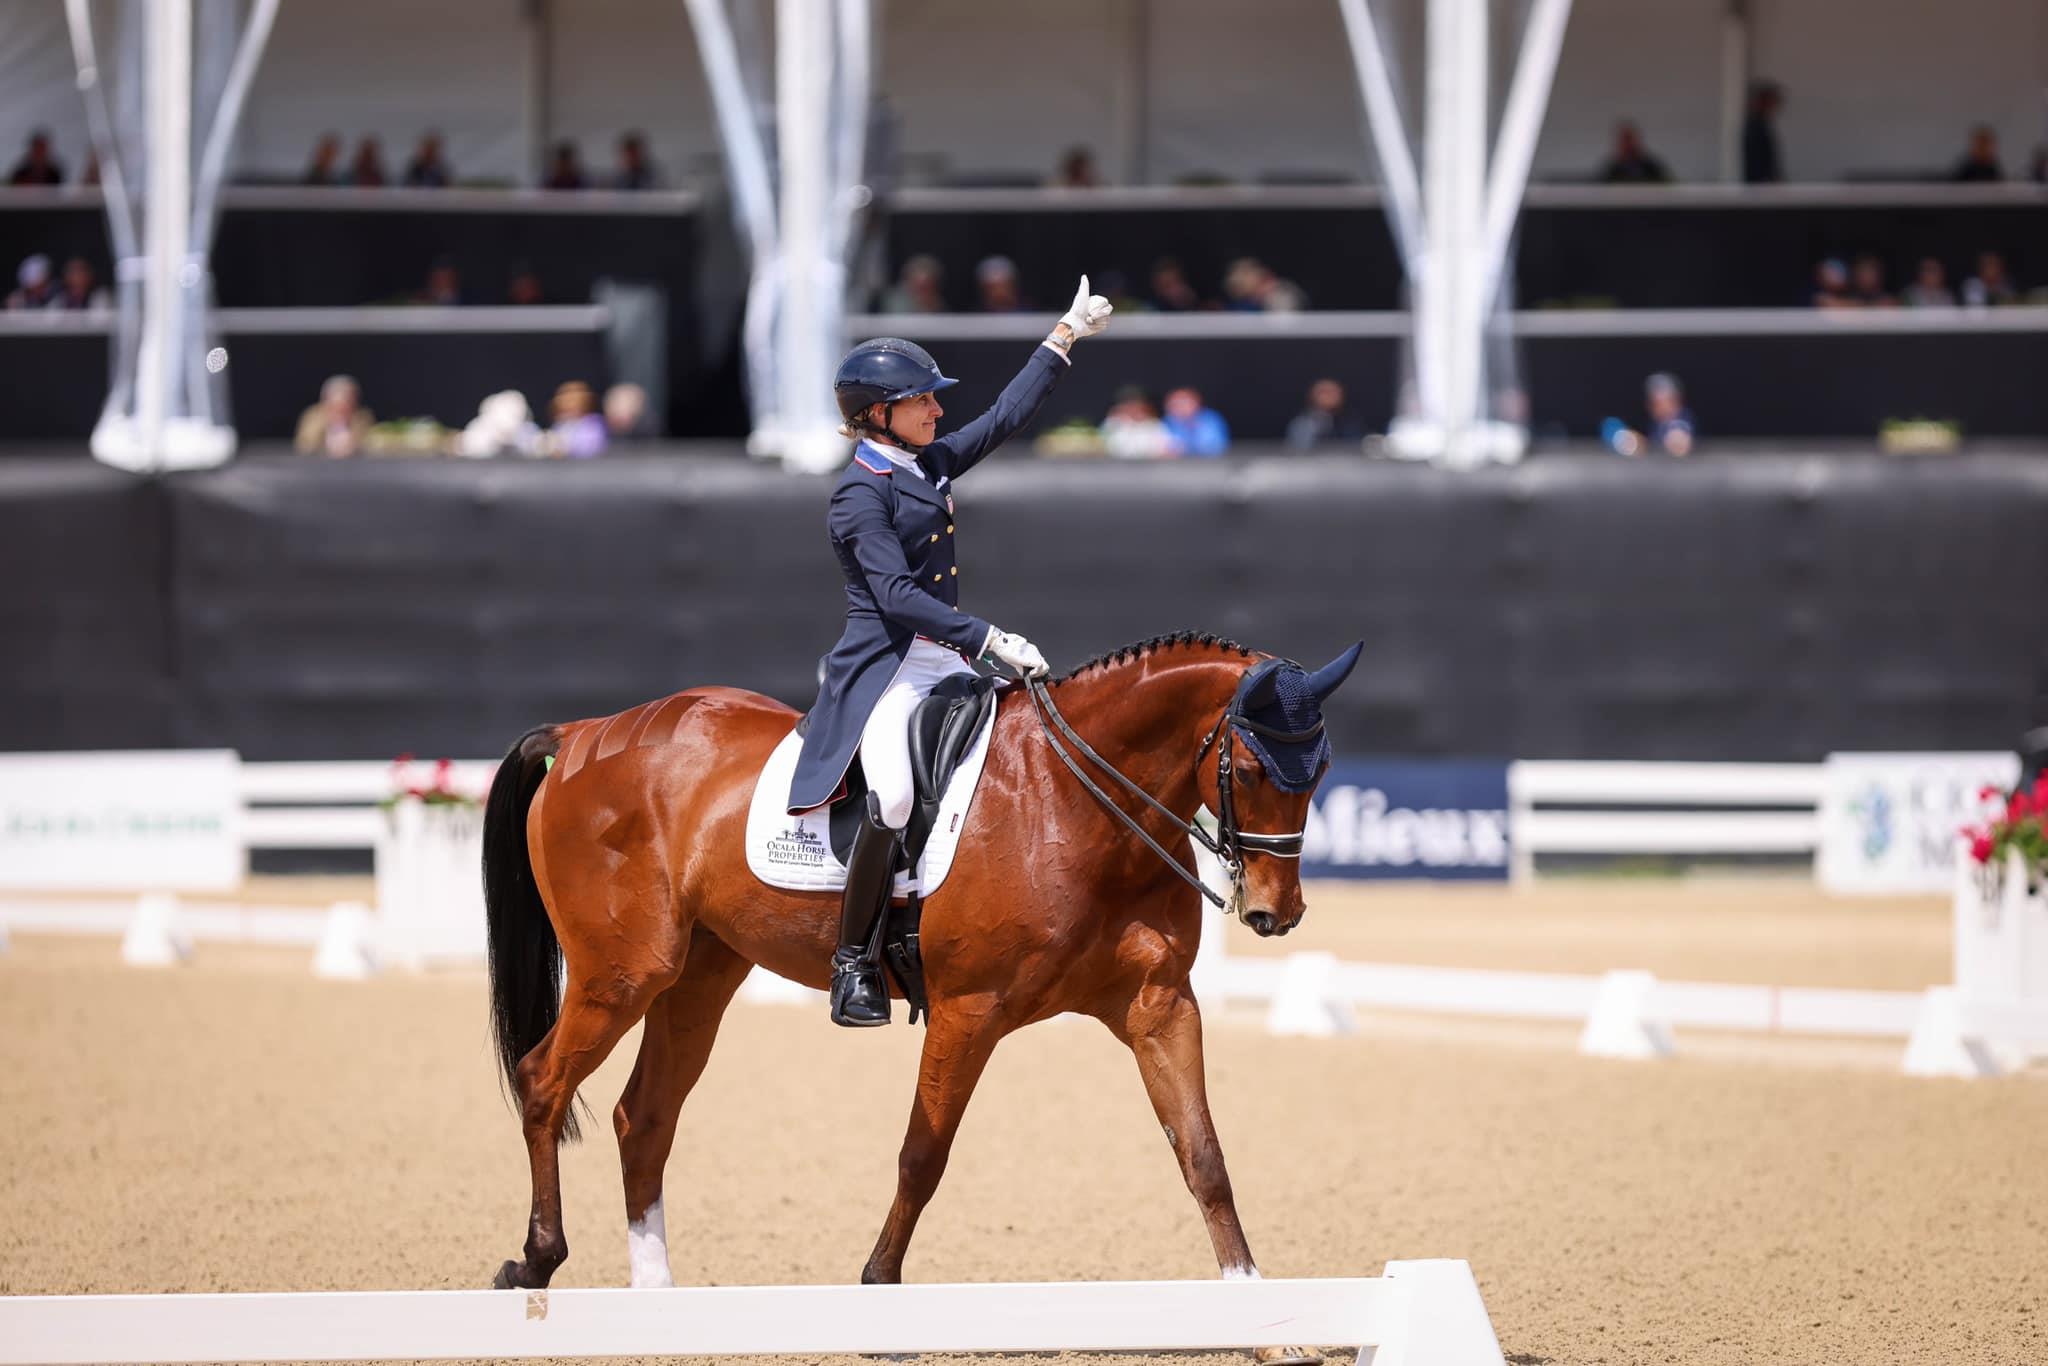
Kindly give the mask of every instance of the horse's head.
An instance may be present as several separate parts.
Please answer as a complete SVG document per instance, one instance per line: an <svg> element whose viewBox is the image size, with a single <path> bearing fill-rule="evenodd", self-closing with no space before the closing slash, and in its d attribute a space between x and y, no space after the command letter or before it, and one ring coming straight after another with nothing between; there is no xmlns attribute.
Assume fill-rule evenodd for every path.
<svg viewBox="0 0 2048 1366"><path fill-rule="evenodd" d="M1312 673L1288 659L1265 659L1245 672L1218 727L1216 765L1200 778L1205 804L1218 816L1219 840L1227 858L1237 863L1234 910L1260 936L1283 935L1299 923L1306 909L1299 876L1302 841L1312 794L1329 765L1333 750L1324 726L1321 705L1350 674L1362 650L1362 641Z"/></svg>

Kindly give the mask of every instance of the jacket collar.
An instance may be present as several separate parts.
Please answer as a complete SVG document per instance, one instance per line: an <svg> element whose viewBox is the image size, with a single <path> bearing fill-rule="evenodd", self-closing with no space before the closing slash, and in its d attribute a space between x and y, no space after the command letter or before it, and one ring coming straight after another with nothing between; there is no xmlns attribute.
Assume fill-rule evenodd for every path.
<svg viewBox="0 0 2048 1366"><path fill-rule="evenodd" d="M897 491L941 508L946 508L946 493L927 477L921 477L920 473L905 469L898 478L892 480ZM865 439L856 450L856 458L871 469L881 468L890 469L897 465L907 465L911 461L907 454Z"/></svg>

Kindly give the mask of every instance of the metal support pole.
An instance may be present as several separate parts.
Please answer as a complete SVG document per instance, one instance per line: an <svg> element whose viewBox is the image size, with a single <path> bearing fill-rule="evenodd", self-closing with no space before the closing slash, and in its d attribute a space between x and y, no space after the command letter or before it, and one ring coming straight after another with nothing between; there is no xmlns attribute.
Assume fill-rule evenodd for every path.
<svg viewBox="0 0 2048 1366"><path fill-rule="evenodd" d="M1424 190L1426 197L1426 248L1417 288L1417 375L1423 422L1441 436L1443 458L1452 465L1470 464L1477 458L1476 431L1482 382L1484 328L1481 247L1486 141L1487 0L1431 0L1428 16L1428 121L1424 144Z"/></svg>
<svg viewBox="0 0 2048 1366"><path fill-rule="evenodd" d="M1424 243L1423 210L1415 165L1376 26L1366 0L1339 0L1340 15L1343 19L1366 116L1366 131L1378 159L1396 244L1413 279Z"/></svg>
<svg viewBox="0 0 2048 1366"><path fill-rule="evenodd" d="M778 389L784 459L801 469L837 462L845 447L836 434L836 415L830 406L830 322L839 312L829 300L840 285L828 259L832 218L828 105L833 59L831 29L818 22L814 0L778 0L776 40L781 249L783 292L777 330Z"/></svg>
<svg viewBox="0 0 2048 1366"><path fill-rule="evenodd" d="M1486 267L1481 310L1489 313L1495 305L1506 268L1506 256L1526 186L1570 16L1572 0L1535 0L1503 112L1498 142L1491 167L1485 197L1482 255Z"/></svg>
<svg viewBox="0 0 2048 1366"><path fill-rule="evenodd" d="M162 466L167 422L182 414L179 393L182 275L187 270L190 222L191 0L157 0L146 8L149 86L148 171L144 221L147 258L138 387L137 422L142 469Z"/></svg>

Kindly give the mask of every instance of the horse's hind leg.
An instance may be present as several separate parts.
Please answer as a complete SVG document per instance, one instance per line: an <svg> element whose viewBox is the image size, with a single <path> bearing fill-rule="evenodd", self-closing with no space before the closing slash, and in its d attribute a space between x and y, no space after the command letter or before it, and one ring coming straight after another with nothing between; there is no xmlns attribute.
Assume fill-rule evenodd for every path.
<svg viewBox="0 0 2048 1366"><path fill-rule="evenodd" d="M613 1114L619 1144L626 1210L632 1287L665 1287L673 1284L668 1261L662 1195L664 1166L672 1147L681 1105L704 1070L723 1014L752 965L701 927L693 935L683 973L648 1009L636 1066Z"/></svg>
<svg viewBox="0 0 2048 1366"><path fill-rule="evenodd" d="M928 1022L915 1098L906 1136L899 1154L898 1188L886 1222L862 1274L863 1284L897 1283L914 1225L943 1176L954 1136L974 1088L994 1048L1009 1026L991 1004L936 1003Z"/></svg>
<svg viewBox="0 0 2048 1366"><path fill-rule="evenodd" d="M531 1171L533 1199L523 1261L505 1261L494 1282L498 1288L544 1288L569 1253L561 1217L558 1147L578 1088L674 977L672 973L633 975L607 972L588 977L570 960L560 1016L545 1039L518 1065L516 1082ZM592 984L602 984L602 995L592 990Z"/></svg>

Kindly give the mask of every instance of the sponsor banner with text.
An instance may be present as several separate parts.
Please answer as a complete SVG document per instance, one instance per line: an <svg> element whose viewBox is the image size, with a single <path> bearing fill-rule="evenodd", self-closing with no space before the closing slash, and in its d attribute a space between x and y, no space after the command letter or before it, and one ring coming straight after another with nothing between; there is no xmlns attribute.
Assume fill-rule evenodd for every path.
<svg viewBox="0 0 2048 1366"><path fill-rule="evenodd" d="M240 764L234 751L215 751L0 754L0 890L99 890L222 891L238 887L245 874L245 856L241 840Z"/></svg>
<svg viewBox="0 0 2048 1366"><path fill-rule="evenodd" d="M1506 761L1475 760L1366 759L1338 760L1324 778L1316 794L1308 822L1302 873L1304 877L1505 880L1509 874L1510 850Z"/></svg>
<svg viewBox="0 0 2048 1366"><path fill-rule="evenodd" d="M1948 893L1953 889L1960 832L1963 826L1983 821L1986 807L1978 794L1986 785L2009 789L2018 777L2019 759L2011 752L1975 753L1839 753L1826 757L1815 874L1825 891L1846 894Z"/></svg>

